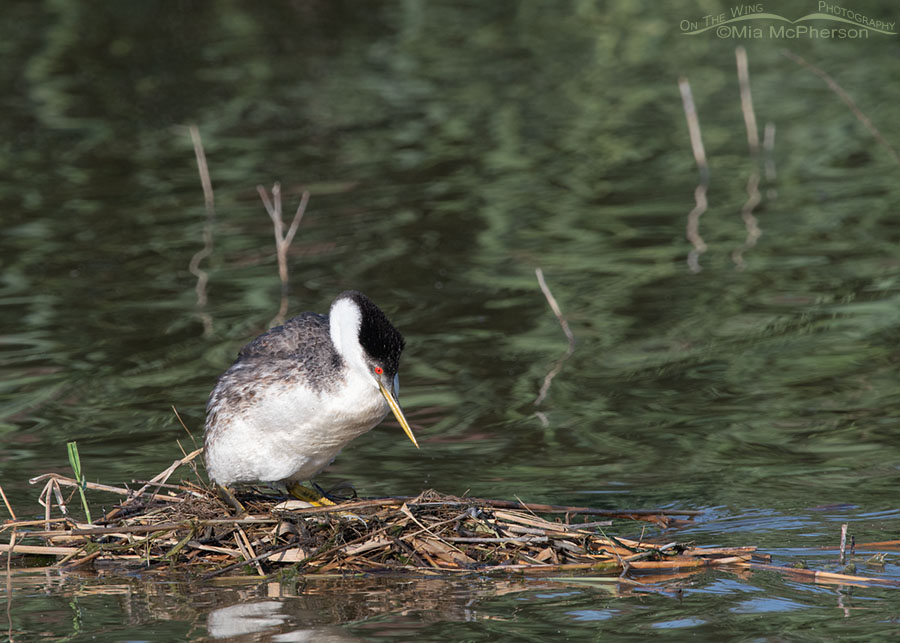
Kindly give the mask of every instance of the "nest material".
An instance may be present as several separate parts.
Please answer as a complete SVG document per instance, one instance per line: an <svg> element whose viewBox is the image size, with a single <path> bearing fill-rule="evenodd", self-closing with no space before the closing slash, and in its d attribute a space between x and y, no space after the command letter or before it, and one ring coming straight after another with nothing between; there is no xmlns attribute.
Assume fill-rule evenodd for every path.
<svg viewBox="0 0 900 643"><path fill-rule="evenodd" d="M179 466L192 462L199 450L182 458L137 491L89 483L86 487L123 495L126 499L93 524L80 524L70 516L60 486L79 486L79 482L57 474L40 475L31 482L46 482L40 503L46 508L44 520L8 520L0 530L10 534L10 543L0 550L21 555L47 555L57 557L55 567L69 568L85 566L193 571L204 578L238 574L266 575L288 568L305 575L364 573L384 571L426 574L584 570L603 575L642 575L642 582L670 579L712 567L769 568L769 556L756 553L756 547L706 548L655 539L615 537L606 533L612 519L641 520L666 528L681 526L697 513L689 511L614 511L457 497L426 491L416 497L398 497L352 501L329 507L309 507L307 503L251 493L240 496L248 513L240 516L199 480L170 486L166 481ZM51 500L55 498L63 517L51 517ZM843 583L855 577L831 573Z"/></svg>

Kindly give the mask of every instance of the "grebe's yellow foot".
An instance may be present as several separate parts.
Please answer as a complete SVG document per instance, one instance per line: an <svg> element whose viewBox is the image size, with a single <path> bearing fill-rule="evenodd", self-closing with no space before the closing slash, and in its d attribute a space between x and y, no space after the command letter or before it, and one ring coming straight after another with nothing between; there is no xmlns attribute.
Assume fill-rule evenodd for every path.
<svg viewBox="0 0 900 643"><path fill-rule="evenodd" d="M318 490L309 488L304 486L298 482L296 482L287 488L289 494L298 499L309 503L314 506L334 506L336 503L327 498L323 493Z"/></svg>
<svg viewBox="0 0 900 643"><path fill-rule="evenodd" d="M288 488L288 493L298 499L317 507L330 506L335 506L338 504L331 500L315 485L316 489L311 489L298 483L295 483ZM332 515L347 519L356 520L360 521L364 525L368 524L363 517L348 511L335 511Z"/></svg>
<svg viewBox="0 0 900 643"><path fill-rule="evenodd" d="M247 513L245 507L237 499L231 490L224 486L215 484L218 495L224 502L235 510L238 516L244 515Z"/></svg>

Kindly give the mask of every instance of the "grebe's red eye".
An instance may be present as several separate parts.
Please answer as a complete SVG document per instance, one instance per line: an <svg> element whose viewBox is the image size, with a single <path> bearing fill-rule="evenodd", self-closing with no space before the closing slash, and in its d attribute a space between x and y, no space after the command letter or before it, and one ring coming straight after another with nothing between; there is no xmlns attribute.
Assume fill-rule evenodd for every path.
<svg viewBox="0 0 900 643"><path fill-rule="evenodd" d="M375 373L379 375L383 374L383 370L382 367L378 366L376 366L374 370Z"/></svg>

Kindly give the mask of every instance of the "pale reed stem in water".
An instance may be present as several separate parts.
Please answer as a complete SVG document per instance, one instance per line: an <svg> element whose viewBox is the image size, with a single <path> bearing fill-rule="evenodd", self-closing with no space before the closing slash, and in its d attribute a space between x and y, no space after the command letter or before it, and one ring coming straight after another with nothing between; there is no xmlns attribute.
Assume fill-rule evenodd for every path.
<svg viewBox="0 0 900 643"><path fill-rule="evenodd" d="M762 234L752 210L761 202L761 195L758 189L759 181L758 161L759 157L759 136L753 106L749 80L749 72L746 51L743 47L737 47L736 52L736 58L742 110L744 118L750 155L753 164L753 168L748 178L746 190L749 197L741 209L741 216L746 228L746 237L743 244L732 252L732 258L737 268L742 269L746 266L743 256L746 251L755 246L758 239Z"/></svg>
<svg viewBox="0 0 900 643"><path fill-rule="evenodd" d="M547 285L541 268L539 266L535 271L539 285L552 311L557 318L568 341L567 349L563 356L559 359L551 370L546 376L538 396L534 402L535 405L539 405L547 395L553 378L558 374L564 363L574 351L575 344L576 340L566 320L563 316L559 306ZM548 424L545 415L538 414L539 418L545 426Z"/></svg>
<svg viewBox="0 0 900 643"><path fill-rule="evenodd" d="M189 271L198 278L195 290L197 297L196 305L198 310L198 314L204 326L204 336L212 333L212 319L208 313L202 311L207 302L206 288L208 281L208 273L199 267L201 262L212 254L213 248L213 227L215 219L215 210L214 195L202 141L197 125L190 125L189 129L194 149L203 192L206 217L203 230L203 248L192 256L189 266Z"/></svg>
<svg viewBox="0 0 900 643"><path fill-rule="evenodd" d="M700 272L699 256L706 251L707 247L699 232L699 221L701 216L707 209L706 193L709 185L709 169L702 140L700 126L689 82L686 78L680 78L678 83L683 103L694 158L700 174L700 180L695 189L695 206L689 214L686 229L686 237L692 245L692 249L689 253L687 261L690 270L695 273Z"/></svg>
<svg viewBox="0 0 900 643"><path fill-rule="evenodd" d="M258 185L257 190L264 205L273 223L275 241L281 284L281 301L279 311L275 318L270 322L270 327L283 323L288 307L288 292L289 276L287 260L287 253L302 219L309 201L309 191L304 191L301 197L301 201L286 234L284 232L280 182L273 185L271 199L263 186Z"/></svg>

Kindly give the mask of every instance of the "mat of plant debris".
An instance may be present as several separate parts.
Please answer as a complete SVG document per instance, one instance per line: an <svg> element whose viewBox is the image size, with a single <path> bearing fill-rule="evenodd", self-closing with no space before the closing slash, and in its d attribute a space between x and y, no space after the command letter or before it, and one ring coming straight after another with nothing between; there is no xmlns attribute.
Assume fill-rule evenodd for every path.
<svg viewBox="0 0 900 643"><path fill-rule="evenodd" d="M713 567L734 569L772 569L817 582L895 584L882 579L772 566L768 555L758 553L755 546L721 548L699 547L669 538L644 537L645 530L616 522L638 537L615 536L611 531L612 519L647 522L669 532L691 521L697 512L673 510L618 511L449 496L428 490L417 496L354 500L327 507L311 507L306 503L251 491L239 494L246 511L239 515L197 476L195 481L168 484L171 474L184 464L193 467L198 449L136 489L89 483L50 472L30 481L44 485L39 500L44 518L17 520L12 507L5 503L12 517L0 526L10 541L0 547L18 565L38 564L52 556L54 567L193 572L203 578L252 574L264 576L289 567L303 574L393 572L427 574L585 570L597 575L640 576L644 584ZM90 502L85 494L93 490L116 494L125 498L102 517L87 523L75 519L73 512L80 499L84 513L90 516Z"/></svg>

